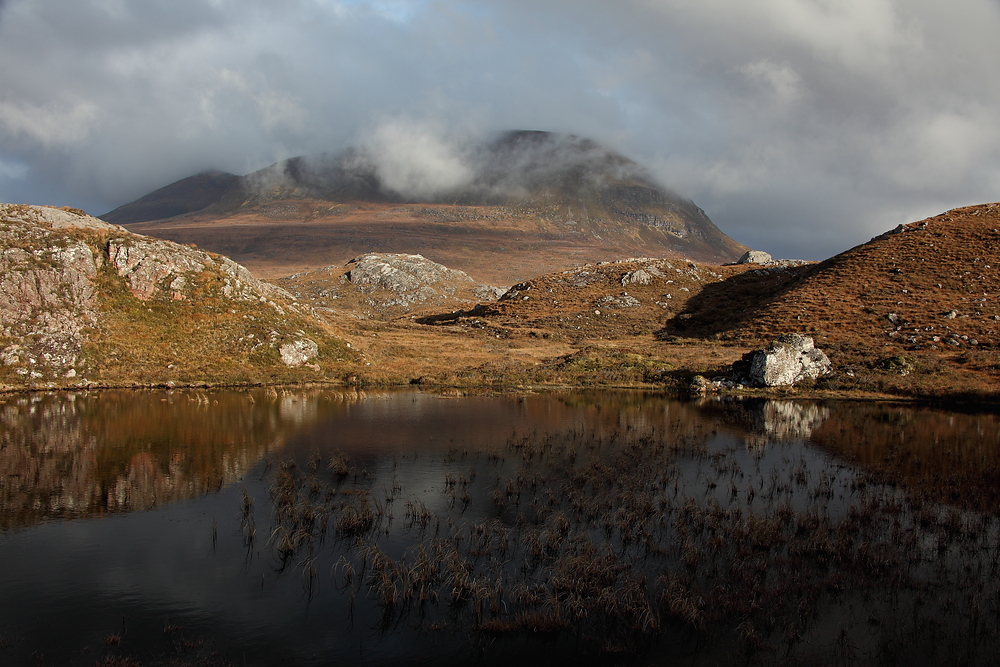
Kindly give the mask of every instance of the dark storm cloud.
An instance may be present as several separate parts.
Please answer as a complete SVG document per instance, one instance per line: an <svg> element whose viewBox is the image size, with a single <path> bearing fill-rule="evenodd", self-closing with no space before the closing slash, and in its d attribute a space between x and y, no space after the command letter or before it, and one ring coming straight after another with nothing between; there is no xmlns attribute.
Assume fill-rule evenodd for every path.
<svg viewBox="0 0 1000 667"><path fill-rule="evenodd" d="M593 138L645 164L666 184L695 200L731 237L782 256L825 257L899 224L956 206L1000 199L1000 134L994 112L1000 105L1000 83L993 71L1000 58L1000 5L994 0L853 0L831 3L814 0L618 0L395 0L340 2L329 0L151 0L140 4L123 0L0 0L0 200L74 204L100 213L159 186L209 167L245 174L292 155L322 153L350 144L365 145L400 189L435 191L469 178L462 142L483 132L515 128L556 130Z"/></svg>

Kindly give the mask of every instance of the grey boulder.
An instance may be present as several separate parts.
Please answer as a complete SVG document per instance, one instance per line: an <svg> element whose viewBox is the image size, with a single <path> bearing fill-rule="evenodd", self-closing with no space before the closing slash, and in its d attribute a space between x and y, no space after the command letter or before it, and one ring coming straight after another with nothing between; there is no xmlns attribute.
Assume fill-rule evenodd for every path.
<svg viewBox="0 0 1000 667"><path fill-rule="evenodd" d="M762 387L790 386L807 379L816 379L831 372L832 366L826 354L814 346L813 338L793 333L781 335L765 348L750 352L733 365L734 378L742 384L749 386Z"/></svg>

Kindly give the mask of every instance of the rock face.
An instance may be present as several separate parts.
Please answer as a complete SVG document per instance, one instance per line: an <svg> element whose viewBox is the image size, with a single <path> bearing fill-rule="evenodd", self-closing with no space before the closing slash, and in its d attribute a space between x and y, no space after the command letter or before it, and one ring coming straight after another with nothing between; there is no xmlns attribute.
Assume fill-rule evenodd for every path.
<svg viewBox="0 0 1000 667"><path fill-rule="evenodd" d="M77 222L84 229L111 227L100 221L65 210L36 207L1 205L0 210L0 353L0 362L26 380L55 375L74 377L84 338L82 331L97 324L96 291L92 282L103 259L84 241L66 236L61 230L72 229Z"/></svg>
<svg viewBox="0 0 1000 667"><path fill-rule="evenodd" d="M470 291L482 300L495 300L503 290L479 283L462 271L452 269L416 254L399 254L369 253L349 261L350 270L347 275L351 283L359 288L361 292L371 294L380 289L393 293L395 298L383 299L386 305L408 306L415 303L427 301L441 296L452 295L461 290Z"/></svg>
<svg viewBox="0 0 1000 667"><path fill-rule="evenodd" d="M226 257L210 255L206 252L158 239L131 234L125 237L110 240L107 245L107 256L118 275L125 279L133 295L144 301L166 292L175 300L185 299L186 275L210 269L217 269L226 274L223 289L225 297L239 300L280 299L292 299L291 295L285 290L257 279L244 267Z"/></svg>
<svg viewBox="0 0 1000 667"><path fill-rule="evenodd" d="M733 369L735 379L745 385L760 387L790 386L806 379L815 379L831 372L831 364L825 353L814 347L813 339L799 334L783 334L765 348L747 353L741 361L735 363Z"/></svg>
<svg viewBox="0 0 1000 667"><path fill-rule="evenodd" d="M102 346L92 342L107 339L117 349L111 363L127 365L124 355L161 352L180 362L204 354L215 363L240 346L247 348L244 358L257 354L249 365L275 362L280 357L287 366L297 366L316 356L317 345L300 330L315 319L284 290L256 279L248 270L227 258L171 242L140 236L72 209L0 204L0 384L17 385L73 384L73 378L101 370L88 365L85 353L88 343L99 359ZM225 312L229 328L216 330L210 349L199 349L183 328L205 329L206 340ZM130 344L128 338L136 331L157 337L159 350L142 348L152 342ZM163 305L155 314L153 306L175 302L190 303L189 311L171 311ZM108 303L120 294L129 296L114 309ZM294 327L278 326L278 319L294 319ZM117 317L115 328L104 330L108 318ZM185 322L170 322L169 314L185 316ZM261 344L271 349L271 357L261 356ZM294 355L278 351L281 346L294 348ZM260 309L270 314L265 318L257 315ZM264 330L264 319L275 321ZM175 368L177 364L166 362L164 368ZM132 327L128 317L139 318Z"/></svg>

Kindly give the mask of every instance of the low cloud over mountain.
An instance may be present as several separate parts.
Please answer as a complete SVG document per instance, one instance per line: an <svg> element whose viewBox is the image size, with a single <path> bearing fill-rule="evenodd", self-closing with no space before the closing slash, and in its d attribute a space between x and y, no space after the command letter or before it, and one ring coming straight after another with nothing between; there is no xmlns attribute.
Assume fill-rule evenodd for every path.
<svg viewBox="0 0 1000 667"><path fill-rule="evenodd" d="M290 0L283 2L216 0L129 3L88 0L59 4L11 0L0 4L0 88L0 200L73 205L100 213L168 182L211 168L242 175L296 155L311 155L352 145L387 151L383 178L399 190L428 192L467 179L466 163L441 138L521 126L588 136L635 159L700 205L730 236L779 256L826 257L902 222L973 202L994 200L1000 184L1000 128L994 120L1000 92L994 66L1000 59L1000 5L994 0L960 0L946 5L928 0L875 0L820 4L810 0L606 2L583 0L509 1ZM418 153L438 169L415 172L409 158ZM408 131L411 124L430 128L423 136ZM399 145L400 125L413 143Z"/></svg>

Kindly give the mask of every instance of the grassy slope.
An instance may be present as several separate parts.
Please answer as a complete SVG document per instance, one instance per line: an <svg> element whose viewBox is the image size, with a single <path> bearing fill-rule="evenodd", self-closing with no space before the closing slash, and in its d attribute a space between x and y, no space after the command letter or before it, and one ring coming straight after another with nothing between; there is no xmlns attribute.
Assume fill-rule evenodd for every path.
<svg viewBox="0 0 1000 667"><path fill-rule="evenodd" d="M268 383L319 380L342 375L359 357L312 318L280 312L270 305L229 299L222 296L223 274L215 271L205 271L192 277L189 299L175 300L165 297L142 302L131 294L121 279L106 266L98 277L100 324L85 349L89 364L94 370L89 378L102 384L128 384L146 379L159 383ZM274 343L286 340L290 331L300 331L319 344L318 370L306 367L290 368L283 364Z"/></svg>
<svg viewBox="0 0 1000 667"><path fill-rule="evenodd" d="M622 285L622 277L643 263L614 263L544 275L520 285L517 297L458 316L444 314L422 320L453 332L490 332L506 342L511 353L478 369L480 375L526 383L545 382L628 384L662 379L679 386L693 373L720 374L746 350L761 346L783 331L810 334L832 359L836 372L806 390L994 400L1000 378L1000 230L1000 205L985 205L959 209L907 226L904 232L886 234L819 264L780 269L745 266L715 267L675 261L649 285ZM570 349L518 360L517 351L533 342L558 341ZM601 299L628 294L641 304L631 308L602 308ZM442 380L462 379L463 375L453 373Z"/></svg>
<svg viewBox="0 0 1000 667"><path fill-rule="evenodd" d="M744 353L787 330L811 334L832 359L836 373L797 392L995 399L1000 378L1000 307L1000 205L963 208L908 226L906 231L882 236L820 264L776 270L745 266L711 266L673 259L604 263L541 276L517 286L517 294L500 302L460 312L434 310L397 315L349 309L327 314L326 325L281 313L271 306L226 300L219 294L220 276L209 273L190 277L193 298L182 302L163 298L143 303L132 297L115 273L100 275L102 323L87 349L93 381L105 384L155 383L349 381L364 384L423 384L495 388L581 385L685 387L692 374L721 375ZM272 331L300 330L321 344L320 369L284 367L271 343ZM645 284L629 283L628 274L652 266L661 273Z"/></svg>

